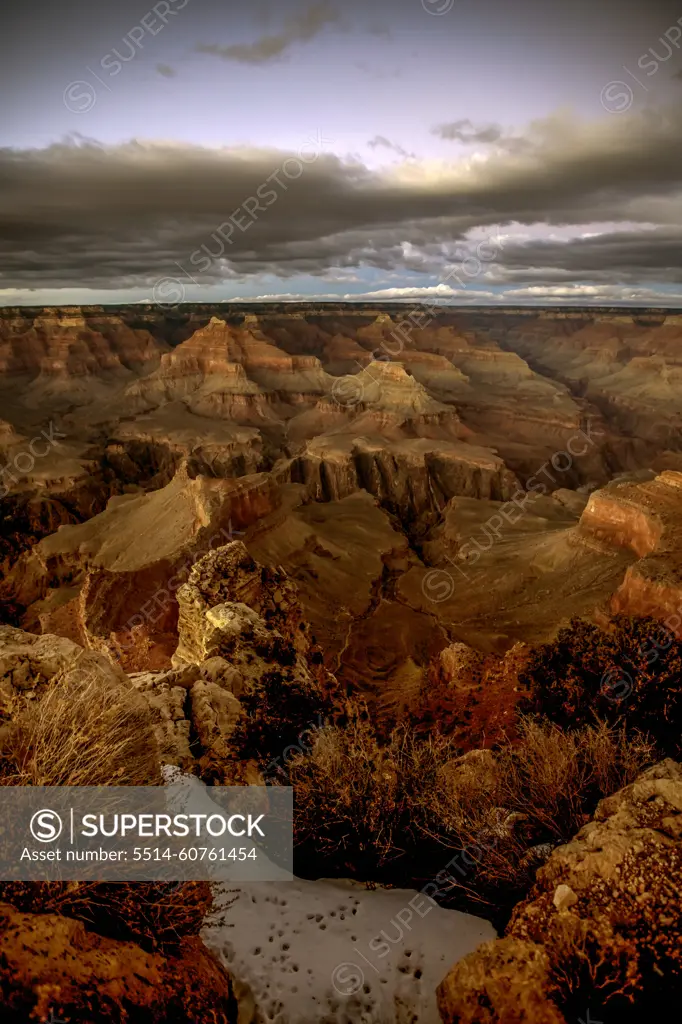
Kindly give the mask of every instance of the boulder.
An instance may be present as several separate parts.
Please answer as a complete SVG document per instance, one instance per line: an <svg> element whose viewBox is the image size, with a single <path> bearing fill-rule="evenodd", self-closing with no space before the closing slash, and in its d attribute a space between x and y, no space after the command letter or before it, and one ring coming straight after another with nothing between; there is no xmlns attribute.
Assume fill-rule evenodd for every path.
<svg viewBox="0 0 682 1024"><path fill-rule="evenodd" d="M131 689L131 683L127 676L101 653L84 649L66 638L49 634L38 636L10 626L0 626L0 718L11 718L31 702L44 696L53 685L68 685L91 681L101 686Z"/></svg>
<svg viewBox="0 0 682 1024"><path fill-rule="evenodd" d="M237 1024L238 1006L230 977L197 937L184 937L172 953L148 952L133 942L109 939L89 929L80 921L54 914L23 914L7 903L0 903L0 993L5 1024L25 1024L27 1020L56 1021L62 1019L77 1020L87 1024L120 1024L159 1024L173 1020L196 1024L208 1021Z"/></svg>
<svg viewBox="0 0 682 1024"><path fill-rule="evenodd" d="M571 842L555 849L537 875L536 883L527 900L516 908L504 938L484 945L454 966L437 990L442 1020L448 1024L490 1024L494 1021L557 1024L573 1019L569 1007L578 990L584 1004L595 1008L611 1005L614 1012L631 1003L644 1010L662 1005L682 986L682 766L668 759L643 773L635 782L600 802L592 821L585 825Z"/></svg>

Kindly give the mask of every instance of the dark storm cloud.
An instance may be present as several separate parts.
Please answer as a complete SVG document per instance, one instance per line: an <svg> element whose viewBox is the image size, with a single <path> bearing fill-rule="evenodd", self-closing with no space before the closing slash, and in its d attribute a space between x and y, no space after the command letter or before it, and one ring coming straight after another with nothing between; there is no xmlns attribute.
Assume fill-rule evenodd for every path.
<svg viewBox="0 0 682 1024"><path fill-rule="evenodd" d="M668 228L566 243L533 242L506 248L499 261L500 270L539 269L573 274L658 275L661 280L678 280L679 251L675 241L682 219L682 113L682 106L653 118L648 112L586 125L564 114L534 123L523 137L527 147L520 154L495 150L488 159L457 164L434 175L433 168L413 162L378 172L320 151L314 139L297 153L137 143L106 147L84 139L31 151L0 150L0 287L26 287L94 284L104 287L145 285L172 269L173 260L200 272L205 283L231 274L274 273L284 277L303 272L318 274L333 266L369 265L389 269L406 266L405 242L427 255L430 267L437 268L440 244L463 238L471 229L507 224L585 225L597 222L648 222Z"/></svg>
<svg viewBox="0 0 682 1024"><path fill-rule="evenodd" d="M528 43L528 61L533 61L537 45L543 48L556 39L600 52L605 73L616 50L623 61L646 52L681 15L678 0L561 0L458 0L443 17L432 17L420 0L347 0L337 6L342 19L350 25L362 26L364 32L395 35L401 31L434 33L461 38L463 27L490 41L491 48L516 35ZM32 74L39 77L47 63L59 64L67 74L72 61L89 62L108 52L153 7L157 0L95 0L8 0L0 6L0 37L4 43L0 74L3 87L11 88L11 74L22 71L30 62ZM295 39L311 40L324 26L326 3L316 3L306 11L305 0L280 0L267 6L272 16L264 30L261 5L241 0L189 0L183 11L183 33L189 48L202 41L217 56L250 63L272 59L285 52ZM253 32L255 22L260 24L263 36L237 47L232 37L236 30ZM486 67L486 81L491 81L492 67ZM567 49L566 62L577 59Z"/></svg>
<svg viewBox="0 0 682 1024"><path fill-rule="evenodd" d="M261 64L281 57L297 43L310 41L322 32L325 27L338 21L339 13L326 3L318 3L288 19L283 30L278 33L264 35L251 44L222 45L210 43L199 43L196 48L198 52L215 56L227 61L235 61L250 64Z"/></svg>
<svg viewBox="0 0 682 1024"><path fill-rule="evenodd" d="M504 264L501 280L527 280L534 276L540 276L546 280L560 281L588 277L592 280L618 280L627 282L656 281L682 282L682 225L675 227L659 227L646 230L614 231L564 242L538 240L520 245L505 245Z"/></svg>

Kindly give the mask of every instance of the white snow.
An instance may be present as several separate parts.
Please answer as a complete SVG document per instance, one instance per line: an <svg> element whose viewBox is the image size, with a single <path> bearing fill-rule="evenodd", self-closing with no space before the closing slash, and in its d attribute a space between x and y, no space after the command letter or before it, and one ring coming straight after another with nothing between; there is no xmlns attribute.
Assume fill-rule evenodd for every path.
<svg viewBox="0 0 682 1024"><path fill-rule="evenodd" d="M211 791L197 778L182 771L174 766L165 766L162 771L167 790L167 798L169 806L175 812L180 812L210 815L222 809L211 798ZM231 867L240 880L266 878L273 880L290 880L291 873L270 860L265 852L257 846L254 840L245 836L239 839L238 845L248 851L254 850L257 854L257 860L248 859L237 863L228 861L217 862L212 867L209 861L203 863L207 873L217 879L225 880L229 875ZM200 845L210 848L220 849L226 845L223 838L212 839L204 835ZM259 810L267 811L267 802L264 802ZM262 787L259 787L261 793L265 793ZM254 808L252 803L248 809Z"/></svg>
<svg viewBox="0 0 682 1024"><path fill-rule="evenodd" d="M241 989L239 1024L441 1024L434 991L453 965L483 942L496 937L494 929L487 921L460 912L444 910L424 894L411 890L377 888L369 891L364 884L343 880L282 880L286 873L268 861L269 882L255 880L214 883L216 912L206 919L202 933L203 942L220 957ZM171 801L180 808L191 803L192 810L209 813L215 806L202 782L176 768L165 768L165 783L172 787Z"/></svg>
<svg viewBox="0 0 682 1024"><path fill-rule="evenodd" d="M252 882L216 888L218 907L236 899L220 916L219 924L207 922L202 934L206 945L219 955L235 979L249 987L257 1009L255 1017L245 1014L244 1020L272 1024L441 1024L434 992L453 964L486 940L496 937L488 921L454 911L443 910L423 894L408 890L368 888L352 881L298 880L291 882Z"/></svg>

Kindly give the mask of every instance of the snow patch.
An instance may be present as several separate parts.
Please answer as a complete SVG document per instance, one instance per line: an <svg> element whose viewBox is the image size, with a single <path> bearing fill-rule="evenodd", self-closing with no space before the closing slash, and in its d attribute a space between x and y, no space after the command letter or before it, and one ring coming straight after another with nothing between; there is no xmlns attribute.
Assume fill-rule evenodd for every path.
<svg viewBox="0 0 682 1024"><path fill-rule="evenodd" d="M208 920L201 936L236 978L252 992L259 1024L441 1024L434 992L454 963L497 934L486 920L440 908L425 895L409 890L368 888L352 881L298 880L291 882L259 882L216 888L217 907L226 907L217 924Z"/></svg>

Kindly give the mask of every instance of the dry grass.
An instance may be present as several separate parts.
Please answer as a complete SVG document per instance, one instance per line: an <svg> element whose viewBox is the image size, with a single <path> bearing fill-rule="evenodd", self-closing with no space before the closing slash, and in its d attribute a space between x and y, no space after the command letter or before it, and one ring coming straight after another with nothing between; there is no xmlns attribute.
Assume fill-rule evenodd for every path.
<svg viewBox="0 0 682 1024"><path fill-rule="evenodd" d="M0 902L8 903L25 913L56 914L81 920L98 933L114 939L137 942L144 949L171 951L184 937L198 934L213 903L210 885L202 881L174 883L124 882L120 883L55 881L51 882L0 882Z"/></svg>
<svg viewBox="0 0 682 1024"><path fill-rule="evenodd" d="M147 704L136 691L122 687L109 687L87 676L77 683L57 684L39 701L20 712L14 721L3 729L0 758L0 784L16 786L140 786L161 784L158 752ZM120 940L134 941L147 950L171 950L186 936L197 935L213 903L209 883L196 881L180 883L117 882L40 882L0 882L0 899L27 913L51 913L79 919L100 934Z"/></svg>
<svg viewBox="0 0 682 1024"><path fill-rule="evenodd" d="M568 842L590 818L599 800L634 780L641 771L655 760L655 751L643 737L600 722L573 732L564 732L555 725L527 720L521 722L519 742L503 746L496 754L493 771L483 762L458 768L444 764L435 797L425 792L423 817L427 833L435 841L443 842L443 824L446 834L456 835L463 853L458 871L452 872L445 886L471 892L473 886L481 897L493 899L504 890L518 899L529 889L537 869L552 847Z"/></svg>
<svg viewBox="0 0 682 1024"><path fill-rule="evenodd" d="M371 725L361 711L350 714L345 727L329 726L319 731L310 755L295 756L289 763L289 779L295 790L296 813L294 821L297 844L305 848L310 846L339 869L349 868L369 874L402 857L417 841L420 796L423 789L435 786L441 764L453 757L455 752L449 742L441 739L419 743L403 731L394 732L385 746L380 746Z"/></svg>
<svg viewBox="0 0 682 1024"><path fill-rule="evenodd" d="M357 714L344 729L332 726L320 732L310 755L293 758L288 768L296 799L295 837L304 854L322 856L326 869L349 870L361 876L416 884L437 877L442 894L473 897L494 903L515 901L528 890L537 868L551 847L569 841L589 817L600 799L633 780L655 757L645 740L601 723L568 734L549 724L523 721L518 742L504 745L495 755L457 759L451 743L439 737L422 743L402 731L394 733L387 744L380 745L369 723ZM456 867L442 870L454 856Z"/></svg>
<svg viewBox="0 0 682 1024"><path fill-rule="evenodd" d="M44 698L21 713L13 723L5 728L2 740L2 769L0 784L42 786L97 786L158 785L161 781L157 747L146 703L134 690L104 686L96 680L85 679L81 682L54 686Z"/></svg>

